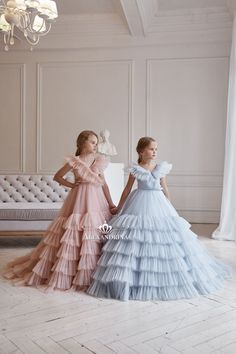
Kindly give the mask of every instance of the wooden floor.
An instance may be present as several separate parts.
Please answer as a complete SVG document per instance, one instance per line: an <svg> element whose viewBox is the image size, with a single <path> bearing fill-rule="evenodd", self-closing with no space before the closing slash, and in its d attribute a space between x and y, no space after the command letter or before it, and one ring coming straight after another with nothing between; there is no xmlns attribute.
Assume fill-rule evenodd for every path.
<svg viewBox="0 0 236 354"><path fill-rule="evenodd" d="M159 301L143 302L121 302L113 300L103 300L94 298L82 293L61 292L45 293L33 288L15 287L1 278L0 282L0 353L27 353L31 354L44 353L110 354L115 353L129 354L134 353L150 354L154 353L171 354L183 353L188 354L206 353L231 354L236 354L236 246L234 242L225 242L213 240L207 237L215 225L194 225L194 230L200 235L199 239L207 246L210 251L233 267L233 278L225 284L224 289L216 294L187 300L163 302ZM15 257L27 253L38 241L39 237L0 237L0 266L2 271L4 264Z"/></svg>

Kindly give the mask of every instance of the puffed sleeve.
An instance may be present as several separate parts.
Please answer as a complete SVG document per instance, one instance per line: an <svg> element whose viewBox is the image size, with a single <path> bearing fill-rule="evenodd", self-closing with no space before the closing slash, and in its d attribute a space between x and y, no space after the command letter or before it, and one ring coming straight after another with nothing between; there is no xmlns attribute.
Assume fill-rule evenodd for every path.
<svg viewBox="0 0 236 354"><path fill-rule="evenodd" d="M77 157L75 156L67 156L66 158L65 156L65 161L74 169L76 169L79 165L79 161Z"/></svg>
<svg viewBox="0 0 236 354"><path fill-rule="evenodd" d="M108 157L105 155L97 155L93 166L93 171L94 171L99 174L102 174L107 167L108 167L109 163L109 157Z"/></svg>
<svg viewBox="0 0 236 354"><path fill-rule="evenodd" d="M79 157L71 156L67 157L66 156L66 160L72 168L77 170L77 172L81 178L85 181L98 185L102 185L104 184L104 180L100 177L98 175L95 171L92 171L90 167L85 164Z"/></svg>
<svg viewBox="0 0 236 354"><path fill-rule="evenodd" d="M150 179L150 172L148 171L144 171L146 170L137 164L133 164L127 169L137 180L146 181Z"/></svg>
<svg viewBox="0 0 236 354"><path fill-rule="evenodd" d="M166 161L164 161L157 165L157 167L152 171L152 175L156 178L161 178L165 176L170 173L170 172L172 168L172 164L171 164Z"/></svg>

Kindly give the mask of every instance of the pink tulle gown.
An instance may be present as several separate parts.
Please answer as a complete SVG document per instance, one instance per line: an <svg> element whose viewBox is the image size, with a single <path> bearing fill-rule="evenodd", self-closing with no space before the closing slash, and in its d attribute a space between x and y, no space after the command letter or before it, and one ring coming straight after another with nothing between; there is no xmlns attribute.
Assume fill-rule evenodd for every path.
<svg viewBox="0 0 236 354"><path fill-rule="evenodd" d="M86 289L90 285L91 279L91 274L95 268L100 255L102 244L101 234L99 232L98 227L111 218L109 207L102 188L103 181L99 174L101 174L107 166L108 162L102 155L98 155L90 167L85 164L79 157L70 157L66 159L71 166L75 177L81 181L78 186L71 189L58 215L51 224L46 232L45 236L35 249L25 256L19 258L8 264L3 277L11 279L20 285L37 286L46 285L46 288L65 290L69 289L78 290Z"/></svg>

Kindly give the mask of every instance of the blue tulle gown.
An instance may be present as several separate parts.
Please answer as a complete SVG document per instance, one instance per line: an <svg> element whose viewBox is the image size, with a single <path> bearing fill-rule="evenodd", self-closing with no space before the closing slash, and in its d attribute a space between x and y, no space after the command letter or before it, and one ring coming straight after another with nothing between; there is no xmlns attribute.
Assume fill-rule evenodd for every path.
<svg viewBox="0 0 236 354"><path fill-rule="evenodd" d="M93 296L123 300L173 300L183 298L190 298L214 292L222 286L224 279L230 276L231 268L210 254L197 238L197 235L190 230L190 225L184 218L180 217L175 209L162 191L160 183L160 178L168 174L173 166L165 161L156 166L152 172L147 170L137 164L133 165L130 171L136 178L138 183L138 188L131 192L119 214L115 215L108 224L113 227L109 237L103 248L102 255L98 262L97 268L93 274L93 280L88 290L89 294Z"/></svg>

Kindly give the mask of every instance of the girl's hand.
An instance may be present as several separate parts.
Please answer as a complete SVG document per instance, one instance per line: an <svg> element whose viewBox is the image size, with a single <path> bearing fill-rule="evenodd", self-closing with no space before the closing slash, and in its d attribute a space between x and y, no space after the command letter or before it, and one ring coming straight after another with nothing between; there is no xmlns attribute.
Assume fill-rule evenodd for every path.
<svg viewBox="0 0 236 354"><path fill-rule="evenodd" d="M113 207L115 208L110 209L111 214L114 215L118 213L119 212L119 208L117 207Z"/></svg>
<svg viewBox="0 0 236 354"><path fill-rule="evenodd" d="M79 183L78 182L74 182L76 183L73 183L72 188L78 187Z"/></svg>
<svg viewBox="0 0 236 354"><path fill-rule="evenodd" d="M112 203L110 205L109 203L109 208L110 210L117 207L116 206L116 205Z"/></svg>
<svg viewBox="0 0 236 354"><path fill-rule="evenodd" d="M78 187L79 183L80 185L81 179L77 179L73 184L72 182L72 188Z"/></svg>

